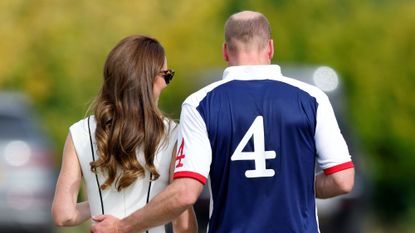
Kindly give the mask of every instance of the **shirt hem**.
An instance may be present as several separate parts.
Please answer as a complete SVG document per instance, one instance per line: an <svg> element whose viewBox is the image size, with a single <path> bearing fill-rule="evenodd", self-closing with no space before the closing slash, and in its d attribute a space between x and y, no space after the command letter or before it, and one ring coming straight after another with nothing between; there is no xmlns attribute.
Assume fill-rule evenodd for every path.
<svg viewBox="0 0 415 233"><path fill-rule="evenodd" d="M178 172L174 173L173 178L173 179L182 178L192 178L199 181L200 182L204 185L204 183L205 185L207 180L204 176L194 172L184 171L182 172Z"/></svg>
<svg viewBox="0 0 415 233"><path fill-rule="evenodd" d="M325 169L324 168L324 172L327 176L328 175L347 169L355 167L354 166L353 162L351 161L344 163Z"/></svg>

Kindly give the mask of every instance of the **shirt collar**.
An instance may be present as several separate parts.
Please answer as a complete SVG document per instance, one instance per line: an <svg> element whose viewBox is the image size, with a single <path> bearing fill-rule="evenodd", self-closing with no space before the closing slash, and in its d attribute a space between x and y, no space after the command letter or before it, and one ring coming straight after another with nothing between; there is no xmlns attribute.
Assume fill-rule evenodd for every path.
<svg viewBox="0 0 415 233"><path fill-rule="evenodd" d="M223 73L223 80L230 80L234 79L241 80L255 80L270 79L274 79L281 78L282 75L280 67L277 65L242 65L240 66L231 66L226 68Z"/></svg>

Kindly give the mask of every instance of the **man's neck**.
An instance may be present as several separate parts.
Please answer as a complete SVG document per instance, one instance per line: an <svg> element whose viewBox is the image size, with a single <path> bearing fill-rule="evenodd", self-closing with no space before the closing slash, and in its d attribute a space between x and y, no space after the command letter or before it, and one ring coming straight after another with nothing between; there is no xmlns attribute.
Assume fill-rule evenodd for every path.
<svg viewBox="0 0 415 233"><path fill-rule="evenodd" d="M231 58L228 62L228 66L232 66L251 65L267 65L271 64L271 60L268 58L264 56L251 56L247 54L246 55L242 54L238 54L240 55Z"/></svg>
<svg viewBox="0 0 415 233"><path fill-rule="evenodd" d="M253 61L255 62L251 61L241 61L233 62L229 61L228 64L228 66L235 66L252 65L269 65L271 64L270 60L269 62L259 62Z"/></svg>

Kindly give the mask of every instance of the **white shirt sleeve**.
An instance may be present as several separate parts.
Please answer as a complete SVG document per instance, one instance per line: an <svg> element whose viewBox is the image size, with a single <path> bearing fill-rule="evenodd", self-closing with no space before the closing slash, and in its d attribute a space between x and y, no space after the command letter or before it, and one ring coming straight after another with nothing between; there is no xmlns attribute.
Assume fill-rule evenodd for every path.
<svg viewBox="0 0 415 233"><path fill-rule="evenodd" d="M186 177L189 178L193 178L205 184L209 174L212 155L211 145L208 136L206 125L202 117L195 107L187 103L183 103L180 119L177 147L176 162L174 175L174 179Z"/></svg>
<svg viewBox="0 0 415 233"><path fill-rule="evenodd" d="M340 131L333 109L327 96L324 94L319 96L318 100L318 104L315 137L316 147L318 156L317 161L319 165L324 171L326 174L330 174L349 168L353 167L350 154L346 143Z"/></svg>

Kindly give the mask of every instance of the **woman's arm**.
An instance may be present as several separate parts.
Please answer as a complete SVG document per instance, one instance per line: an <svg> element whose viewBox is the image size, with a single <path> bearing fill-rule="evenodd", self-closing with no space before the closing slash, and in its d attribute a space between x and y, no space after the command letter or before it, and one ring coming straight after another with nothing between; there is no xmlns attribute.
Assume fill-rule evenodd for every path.
<svg viewBox="0 0 415 233"><path fill-rule="evenodd" d="M54 221L57 226L70 226L79 224L90 218L90 211L88 201L77 203L77 197L79 192L82 176L80 165L76 153L71 135L68 134L64 148L61 168L56 187L54 199L52 205L52 214Z"/></svg>
<svg viewBox="0 0 415 233"><path fill-rule="evenodd" d="M198 232L198 226L195 213L192 206L187 209L181 215L172 221L173 229L174 233L194 233ZM172 182L176 159L176 150L177 145L176 143L172 152L172 158L170 166L170 183Z"/></svg>

